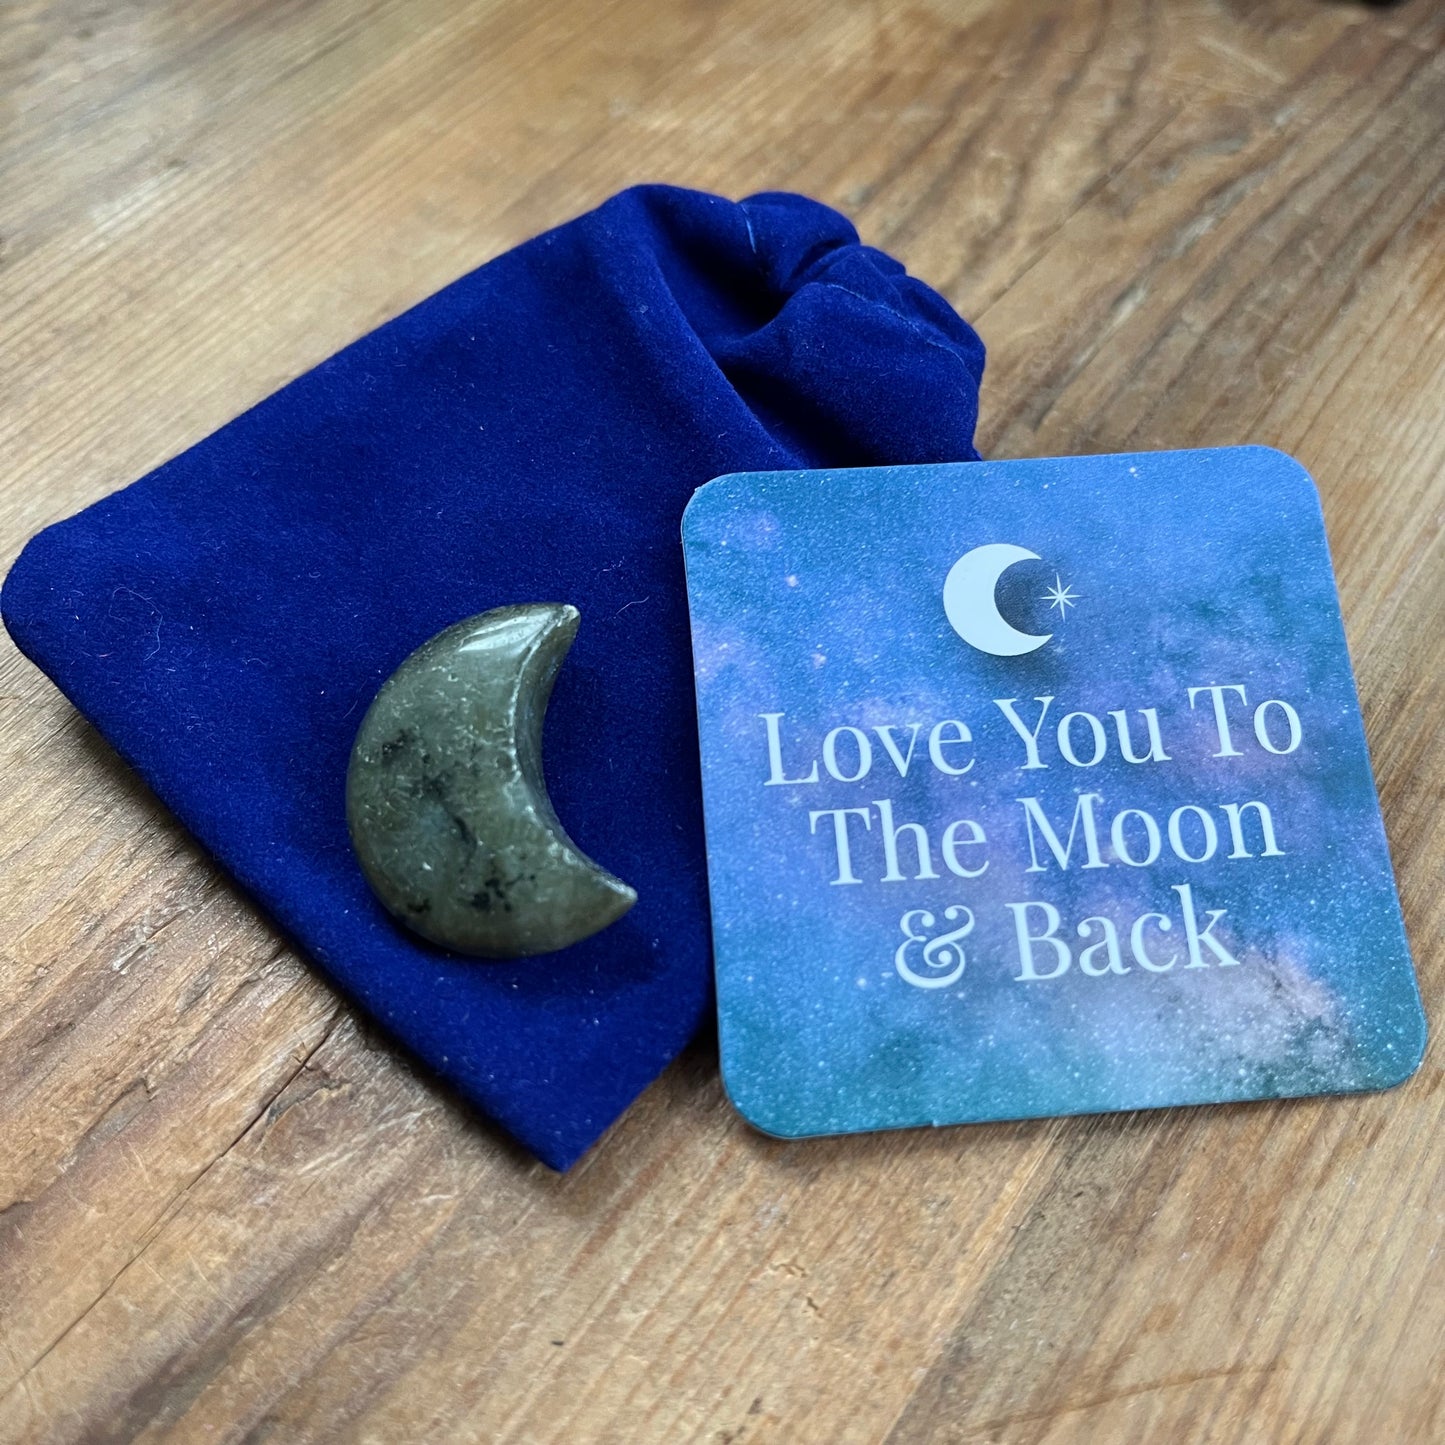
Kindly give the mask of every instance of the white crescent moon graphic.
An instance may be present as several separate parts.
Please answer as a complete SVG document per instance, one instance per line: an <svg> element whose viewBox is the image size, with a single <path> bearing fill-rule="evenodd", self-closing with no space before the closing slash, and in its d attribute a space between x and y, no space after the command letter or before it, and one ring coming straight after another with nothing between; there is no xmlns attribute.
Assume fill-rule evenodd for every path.
<svg viewBox="0 0 1445 1445"><path fill-rule="evenodd" d="M1005 570L1019 562L1038 559L1038 554L1008 542L981 545L964 554L951 568L943 587L943 603L950 624L963 640L978 650L996 656L1019 656L1033 651L1050 641L1052 634L1032 635L1012 627L998 611L995 594L998 581Z"/></svg>

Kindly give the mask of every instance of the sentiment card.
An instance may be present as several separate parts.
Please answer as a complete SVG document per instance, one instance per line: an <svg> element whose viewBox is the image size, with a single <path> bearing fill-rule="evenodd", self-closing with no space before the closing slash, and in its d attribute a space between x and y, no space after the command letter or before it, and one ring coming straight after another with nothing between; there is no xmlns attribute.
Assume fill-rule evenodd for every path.
<svg viewBox="0 0 1445 1445"><path fill-rule="evenodd" d="M1307 472L1282 453L1253 447L1193 452L721 476L696 493L683 525L695 654L723 1075L732 1102L759 1129L786 1136L1379 1089L1405 1080L1423 1055L1424 1025L1373 782L1317 494Z"/></svg>

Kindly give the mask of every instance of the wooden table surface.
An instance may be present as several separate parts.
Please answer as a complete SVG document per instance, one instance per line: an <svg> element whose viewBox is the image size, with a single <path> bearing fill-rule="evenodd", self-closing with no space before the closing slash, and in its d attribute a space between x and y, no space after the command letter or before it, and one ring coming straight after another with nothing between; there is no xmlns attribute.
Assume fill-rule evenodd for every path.
<svg viewBox="0 0 1445 1445"><path fill-rule="evenodd" d="M571 1175L556 1177L422 1080L318 981L8 640L0 663L0 1441L674 1442L1437 1442L1445 1440L1441 1050L1389 1095L1040 1122L788 1145L751 1133L722 1098L712 1043L694 1045ZM1382 10L1320 0L497 0L10 0L0 23L0 564L34 531L135 478L366 330L501 250L643 178L738 194L786 186L835 203L977 323L991 349L980 433L985 453L1008 457L1258 441L1293 451L1320 481L1385 814L1427 1009L1438 1018L1445 981L1445 729L1445 10L1428 0Z"/></svg>

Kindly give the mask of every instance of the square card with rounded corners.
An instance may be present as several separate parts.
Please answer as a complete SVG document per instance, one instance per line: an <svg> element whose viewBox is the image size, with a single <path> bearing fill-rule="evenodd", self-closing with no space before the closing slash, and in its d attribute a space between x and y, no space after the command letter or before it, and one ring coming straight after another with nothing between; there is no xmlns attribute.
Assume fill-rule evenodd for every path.
<svg viewBox="0 0 1445 1445"><path fill-rule="evenodd" d="M1374 786L1317 492L1302 466L1273 449L1240 449L722 476L697 491L682 523L694 645L723 1078L733 1104L757 1128L784 1137L1381 1089L1407 1079L1421 1059L1426 1031Z"/></svg>

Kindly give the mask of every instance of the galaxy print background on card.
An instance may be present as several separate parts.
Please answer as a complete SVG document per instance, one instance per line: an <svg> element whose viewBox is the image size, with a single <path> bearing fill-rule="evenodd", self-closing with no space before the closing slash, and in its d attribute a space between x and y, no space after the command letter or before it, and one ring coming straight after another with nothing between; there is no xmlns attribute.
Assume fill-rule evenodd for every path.
<svg viewBox="0 0 1445 1445"><path fill-rule="evenodd" d="M723 477L698 492L683 523L695 651L724 1079L733 1102L758 1127L785 1136L1383 1088L1407 1078L1422 1057L1424 1026L1371 774L1317 495L1299 464L1263 448Z"/></svg>

